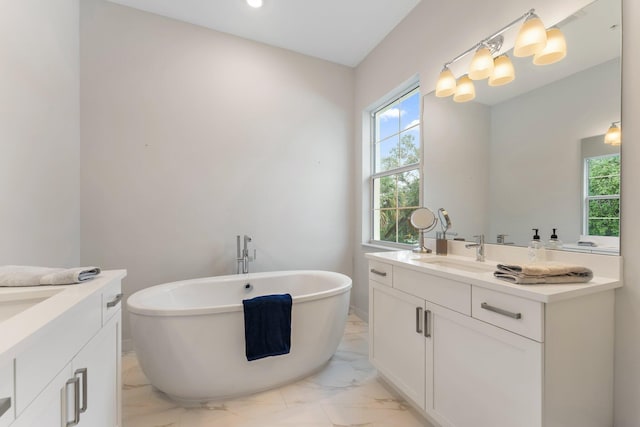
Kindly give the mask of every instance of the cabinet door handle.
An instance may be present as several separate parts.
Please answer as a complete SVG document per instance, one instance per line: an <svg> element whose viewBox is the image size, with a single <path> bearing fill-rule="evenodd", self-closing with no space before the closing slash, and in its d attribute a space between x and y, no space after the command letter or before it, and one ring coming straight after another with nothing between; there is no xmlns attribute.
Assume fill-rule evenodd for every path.
<svg viewBox="0 0 640 427"><path fill-rule="evenodd" d="M431 311L429 310L425 310L424 327L424 335L427 339L431 337Z"/></svg>
<svg viewBox="0 0 640 427"><path fill-rule="evenodd" d="M520 313L516 313L496 307L490 305L485 302L481 302L481 308L509 317L516 319L520 319L522 318L522 314Z"/></svg>
<svg viewBox="0 0 640 427"><path fill-rule="evenodd" d="M421 334L423 333L423 330L421 328L422 323L421 320L421 315L423 310L422 307L416 307L416 333Z"/></svg>
<svg viewBox="0 0 640 427"><path fill-rule="evenodd" d="M0 417L2 417L11 407L11 397L8 397L0 399Z"/></svg>
<svg viewBox="0 0 640 427"><path fill-rule="evenodd" d="M380 271L373 268L369 270L372 273L386 278L387 274L388 273Z"/></svg>
<svg viewBox="0 0 640 427"><path fill-rule="evenodd" d="M115 298L111 301L107 302L106 306L108 307L106 308L111 308L117 305L121 300L124 294L120 293L115 296Z"/></svg>
<svg viewBox="0 0 640 427"><path fill-rule="evenodd" d="M82 413L86 412L88 404L88 372L87 368L82 368L77 370L76 370L74 374L75 376L80 375L82 376L82 405L79 412Z"/></svg>
<svg viewBox="0 0 640 427"><path fill-rule="evenodd" d="M68 379L65 385L66 389L69 385L73 385L74 389L74 417L72 421L67 421L66 424L67 427L71 427L77 425L80 419L80 398L79 389L80 379L77 377L73 377L75 378Z"/></svg>

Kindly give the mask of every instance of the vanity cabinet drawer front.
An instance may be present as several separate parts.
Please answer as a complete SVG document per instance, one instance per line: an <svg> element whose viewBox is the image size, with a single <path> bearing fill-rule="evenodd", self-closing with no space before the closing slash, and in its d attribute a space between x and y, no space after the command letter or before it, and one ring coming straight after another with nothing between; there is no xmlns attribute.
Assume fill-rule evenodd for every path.
<svg viewBox="0 0 640 427"><path fill-rule="evenodd" d="M101 326L101 292L94 292L84 300L68 310L61 316L54 319L46 334L37 337L33 344L17 356L15 369L16 381L16 404L17 416L19 416L41 391L58 373L61 367L66 365L97 332Z"/></svg>
<svg viewBox="0 0 640 427"><path fill-rule="evenodd" d="M369 279L374 281L388 286L392 286L393 280L393 269L392 265L375 261L369 261Z"/></svg>
<svg viewBox="0 0 640 427"><path fill-rule="evenodd" d="M394 271L394 287L400 290L434 303L467 315L471 316L471 285L443 278L406 269L396 268Z"/></svg>
<svg viewBox="0 0 640 427"><path fill-rule="evenodd" d="M544 304L540 302L529 300L511 295L478 287L473 287L472 292L472 316L478 319L537 341L544 342L543 330L544 316Z"/></svg>
<svg viewBox="0 0 640 427"><path fill-rule="evenodd" d="M15 397L13 393L14 391L14 368L13 359L0 367L0 427L5 427L11 424L15 418Z"/></svg>
<svg viewBox="0 0 640 427"><path fill-rule="evenodd" d="M115 280L105 287L102 293L102 323L103 327L122 307L123 301L122 289L120 280Z"/></svg>

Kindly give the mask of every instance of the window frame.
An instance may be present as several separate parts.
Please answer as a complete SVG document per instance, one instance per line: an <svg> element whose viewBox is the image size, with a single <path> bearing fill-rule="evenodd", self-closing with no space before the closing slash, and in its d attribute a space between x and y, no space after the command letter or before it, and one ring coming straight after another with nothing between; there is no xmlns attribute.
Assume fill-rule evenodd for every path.
<svg viewBox="0 0 640 427"><path fill-rule="evenodd" d="M376 211L380 211L380 209L375 209L375 180L383 177L390 176L396 176L400 174L413 171L417 171L418 175L418 207L423 205L423 156L424 150L422 138L422 99L420 91L420 83L416 80L396 91L383 102L377 103L374 107L369 110L369 136L368 140L369 156L368 192L369 200L368 212L369 224L369 234L368 243L374 245L405 249L415 246L415 244L403 243L374 239L376 223L375 220ZM406 97L416 90L419 100L418 107L418 117L419 123L412 127L418 127L419 153L418 162L379 172L375 172L376 154L375 146L377 137L376 128L376 114L397 102ZM396 207L395 211L399 212L401 207ZM396 241L398 237L397 228L396 230ZM398 214L396 215L396 227L397 223ZM400 130L398 136L404 131Z"/></svg>
<svg viewBox="0 0 640 427"><path fill-rule="evenodd" d="M590 196L589 193L589 185L590 181L589 172L589 161L593 159L599 159L611 157L621 157L620 153L608 154L586 157L583 158L583 194L582 209L583 213L582 218L582 233L584 236L605 237L611 237L620 238L620 229L621 221L620 212L618 212L618 224L619 236L607 236L593 235L589 234L589 202L593 200L620 200L620 195L621 189L619 188L618 194ZM618 175L621 176L621 170Z"/></svg>

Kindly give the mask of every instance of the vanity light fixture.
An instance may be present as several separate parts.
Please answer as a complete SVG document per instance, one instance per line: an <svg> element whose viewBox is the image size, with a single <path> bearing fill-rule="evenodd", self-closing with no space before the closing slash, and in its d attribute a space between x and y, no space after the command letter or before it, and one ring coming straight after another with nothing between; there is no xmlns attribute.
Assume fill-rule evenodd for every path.
<svg viewBox="0 0 640 427"><path fill-rule="evenodd" d="M259 8L263 6L263 0L246 0L247 4L252 7L255 8Z"/></svg>
<svg viewBox="0 0 640 427"><path fill-rule="evenodd" d="M475 91L475 87L472 81L467 74L458 79L453 98L454 102L465 102L470 101L474 99L476 95Z"/></svg>
<svg viewBox="0 0 640 427"><path fill-rule="evenodd" d="M566 41L562 32L557 27L553 27L546 31L547 41L545 48L541 51L535 54L534 55L533 63L536 65L547 65L552 64L561 60L566 56Z"/></svg>
<svg viewBox="0 0 640 427"><path fill-rule="evenodd" d="M554 27L547 31L539 17L535 14L535 10L531 9L524 14L445 64L437 80L435 95L439 97L445 97L453 95L456 102L466 102L475 98L475 89L471 80L481 80L487 78L489 86L498 86L506 84L516 79L513 65L509 57L505 54L494 56L499 53L504 39L502 34L524 20L516 38L513 55L519 57L535 55L533 62L537 65L551 64L560 60L566 56L566 42L562 33L558 28ZM448 67L472 52L475 53L470 65L468 74L455 81L455 77ZM465 85L460 90L456 87L460 85Z"/></svg>
<svg viewBox="0 0 640 427"><path fill-rule="evenodd" d="M621 146L621 129L617 126L622 122L620 121L612 122L612 123L605 135L604 140L605 144L616 146Z"/></svg>

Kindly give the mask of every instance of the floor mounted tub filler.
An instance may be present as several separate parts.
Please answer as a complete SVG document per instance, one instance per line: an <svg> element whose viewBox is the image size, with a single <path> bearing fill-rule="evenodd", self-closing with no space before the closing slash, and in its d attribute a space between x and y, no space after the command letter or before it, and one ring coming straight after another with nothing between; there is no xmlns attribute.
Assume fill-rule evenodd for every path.
<svg viewBox="0 0 640 427"><path fill-rule="evenodd" d="M339 273L322 271L283 271L275 272L223 276L174 282L155 286L136 292L127 301L135 350L141 367L153 386L185 405L254 393L288 383L307 376L322 367L334 354L343 334L348 312L352 282L350 278ZM289 354L261 359L249 362L245 356L244 323L242 300L264 295L290 293L293 301L291 325L291 350Z"/></svg>

